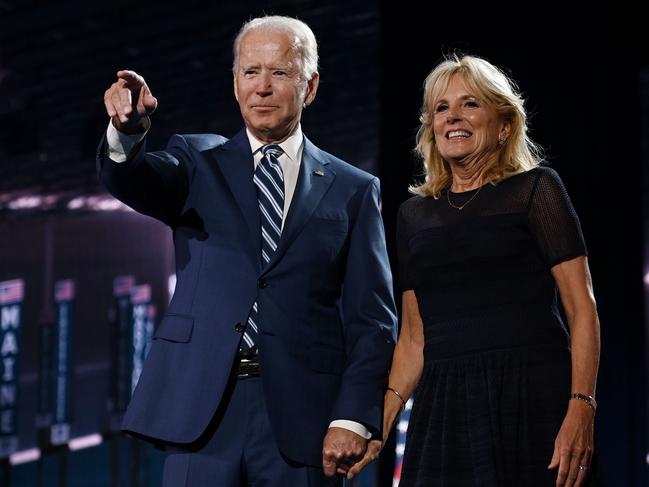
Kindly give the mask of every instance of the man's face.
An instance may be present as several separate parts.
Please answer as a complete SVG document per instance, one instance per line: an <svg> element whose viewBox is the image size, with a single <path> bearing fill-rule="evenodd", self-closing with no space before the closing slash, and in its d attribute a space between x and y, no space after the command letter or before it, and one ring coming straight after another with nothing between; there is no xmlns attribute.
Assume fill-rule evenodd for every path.
<svg viewBox="0 0 649 487"><path fill-rule="evenodd" d="M310 81L304 80L299 63L293 50L288 34L281 32L254 30L247 33L240 42L239 56L234 75L234 84L235 96L239 104L241 113L247 127L257 139L265 143L280 142L287 138L299 124L303 107L313 102L318 84L317 72Z"/></svg>

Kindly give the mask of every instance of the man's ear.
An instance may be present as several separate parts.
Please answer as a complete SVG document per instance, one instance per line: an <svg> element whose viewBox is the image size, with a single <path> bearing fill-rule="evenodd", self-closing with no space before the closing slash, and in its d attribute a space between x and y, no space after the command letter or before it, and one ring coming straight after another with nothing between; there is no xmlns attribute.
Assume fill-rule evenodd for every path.
<svg viewBox="0 0 649 487"><path fill-rule="evenodd" d="M305 97L304 106L308 106L314 101L319 83L319 74L316 70L311 79L307 83L307 92Z"/></svg>

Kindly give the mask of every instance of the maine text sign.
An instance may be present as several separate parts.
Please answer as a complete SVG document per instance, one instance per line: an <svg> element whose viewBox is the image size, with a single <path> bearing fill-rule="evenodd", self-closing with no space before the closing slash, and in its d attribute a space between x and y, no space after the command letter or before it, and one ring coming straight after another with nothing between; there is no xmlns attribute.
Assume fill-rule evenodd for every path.
<svg viewBox="0 0 649 487"><path fill-rule="evenodd" d="M13 280L0 282L0 458L4 458L17 450L17 432L16 427L17 419L18 380L20 348L21 307L24 296L24 282L21 278Z"/></svg>

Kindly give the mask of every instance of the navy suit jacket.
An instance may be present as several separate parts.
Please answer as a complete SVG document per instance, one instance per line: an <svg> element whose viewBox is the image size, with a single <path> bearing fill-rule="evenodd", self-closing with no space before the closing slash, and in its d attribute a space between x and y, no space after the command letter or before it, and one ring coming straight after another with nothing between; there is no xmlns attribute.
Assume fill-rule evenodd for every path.
<svg viewBox="0 0 649 487"><path fill-rule="evenodd" d="M391 277L380 210L378 179L317 148L306 137L298 180L280 242L269 264L262 270L260 254L260 224L252 154L245 128L230 140L216 135L174 135L165 150L141 154L121 164L108 159L104 140L100 145L97 162L100 180L113 195L140 212L163 221L173 229L177 274L176 291L156 334L122 425L125 431L156 443L189 444L198 439L214 416L224 394L241 337L241 329L255 300L259 306L258 341L262 383L272 428L281 451L290 459L308 465L321 466L323 438L332 419L356 420L375 432L381 431L383 397L394 344L396 320Z"/></svg>

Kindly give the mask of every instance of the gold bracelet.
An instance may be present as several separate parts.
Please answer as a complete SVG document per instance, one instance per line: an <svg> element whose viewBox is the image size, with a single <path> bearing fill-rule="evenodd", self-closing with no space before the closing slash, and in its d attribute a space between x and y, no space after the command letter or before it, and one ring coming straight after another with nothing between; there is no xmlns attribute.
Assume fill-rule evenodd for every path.
<svg viewBox="0 0 649 487"><path fill-rule="evenodd" d="M404 410L406 405L406 402L400 393L396 390L394 388L388 387L387 390L393 392L399 399L402 403L402 405L401 409Z"/></svg>
<svg viewBox="0 0 649 487"><path fill-rule="evenodd" d="M570 397L571 400L574 399L580 400L585 402L592 408L593 412L596 412L597 406L597 404L594 398L594 397L577 392L574 392Z"/></svg>

